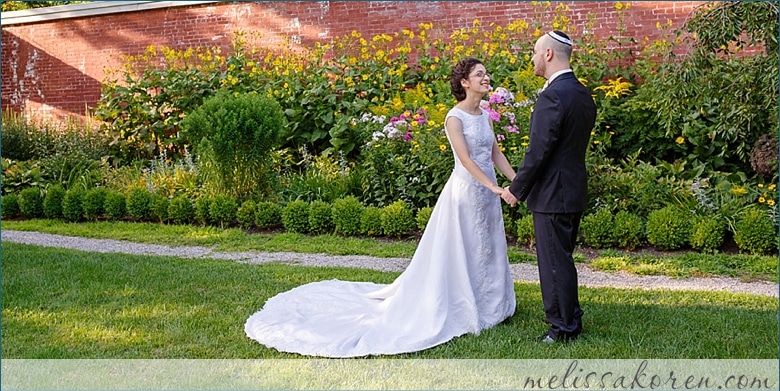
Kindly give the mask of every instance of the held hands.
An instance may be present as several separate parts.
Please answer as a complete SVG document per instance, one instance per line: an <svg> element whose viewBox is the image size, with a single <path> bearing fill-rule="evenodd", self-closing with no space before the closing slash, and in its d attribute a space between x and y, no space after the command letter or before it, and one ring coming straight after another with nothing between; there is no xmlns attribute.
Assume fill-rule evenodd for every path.
<svg viewBox="0 0 780 391"><path fill-rule="evenodd" d="M503 188L501 193L499 194L504 201L511 206L515 206L518 200L509 190L509 189L508 185L507 187Z"/></svg>

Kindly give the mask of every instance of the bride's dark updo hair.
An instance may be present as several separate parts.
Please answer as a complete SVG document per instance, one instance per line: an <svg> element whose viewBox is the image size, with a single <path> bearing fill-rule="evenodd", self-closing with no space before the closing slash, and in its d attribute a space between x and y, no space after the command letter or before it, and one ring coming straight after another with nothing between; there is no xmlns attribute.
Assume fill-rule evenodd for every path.
<svg viewBox="0 0 780 391"><path fill-rule="evenodd" d="M460 61L453 69L451 73L451 87L452 93L458 102L463 101L466 97L466 93L460 82L463 79L468 79L469 75L476 65L483 64L480 60L473 58L467 58Z"/></svg>

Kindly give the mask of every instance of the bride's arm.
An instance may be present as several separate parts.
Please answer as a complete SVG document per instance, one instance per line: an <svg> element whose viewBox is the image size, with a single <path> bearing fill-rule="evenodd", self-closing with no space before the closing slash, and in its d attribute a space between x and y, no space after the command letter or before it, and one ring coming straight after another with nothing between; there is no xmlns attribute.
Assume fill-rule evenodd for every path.
<svg viewBox="0 0 780 391"><path fill-rule="evenodd" d="M514 177L516 173L509 162L505 155L501 151L499 145L495 139L494 141L492 152L492 159L496 167L511 181Z"/></svg>
<svg viewBox="0 0 780 391"><path fill-rule="evenodd" d="M473 161L469 155L466 141L463 132L463 125L461 120L456 117L448 117L445 124L447 130L447 134L453 147L454 151L466 170L478 181L488 188L494 193L498 195L502 195L503 189L500 187L487 176L477 164Z"/></svg>

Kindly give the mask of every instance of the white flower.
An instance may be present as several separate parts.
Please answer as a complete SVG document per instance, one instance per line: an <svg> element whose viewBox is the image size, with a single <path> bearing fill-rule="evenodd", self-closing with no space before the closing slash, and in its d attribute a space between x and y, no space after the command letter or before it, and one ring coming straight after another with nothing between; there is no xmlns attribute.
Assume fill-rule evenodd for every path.
<svg viewBox="0 0 780 391"><path fill-rule="evenodd" d="M384 133L380 131L377 131L372 134L372 140L374 141L378 141L386 137Z"/></svg>

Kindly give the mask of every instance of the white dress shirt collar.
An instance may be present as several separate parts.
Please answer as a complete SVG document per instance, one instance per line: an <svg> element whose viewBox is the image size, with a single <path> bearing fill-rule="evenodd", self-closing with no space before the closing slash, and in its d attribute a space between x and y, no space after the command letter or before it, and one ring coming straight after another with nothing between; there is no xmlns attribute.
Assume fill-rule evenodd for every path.
<svg viewBox="0 0 780 391"><path fill-rule="evenodd" d="M573 72L571 69L565 69L554 73L554 74L550 76L550 78L546 81L544 85L543 90L547 88L547 86L559 76L563 74Z"/></svg>

